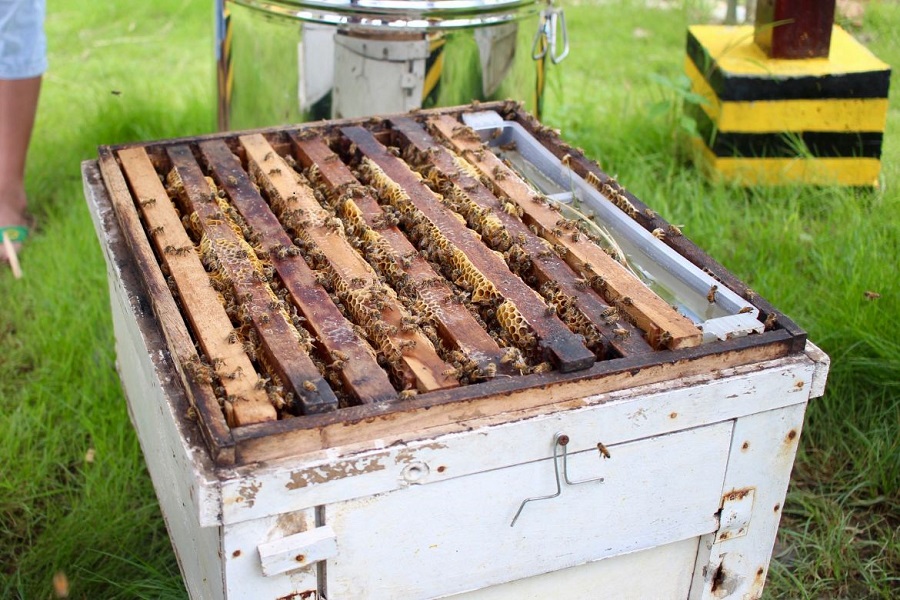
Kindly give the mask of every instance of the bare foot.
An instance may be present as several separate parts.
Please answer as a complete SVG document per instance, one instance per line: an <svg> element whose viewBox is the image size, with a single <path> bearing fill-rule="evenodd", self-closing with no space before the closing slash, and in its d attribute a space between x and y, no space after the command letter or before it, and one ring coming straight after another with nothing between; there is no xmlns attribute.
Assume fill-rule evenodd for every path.
<svg viewBox="0 0 900 600"><path fill-rule="evenodd" d="M27 206L27 202L24 190L21 186L17 186L4 190L0 190L0 227L12 226L16 225L27 226L29 221L26 210ZM0 244L0 262L8 262L9 258L3 244ZM20 242L14 244L17 253L21 246Z"/></svg>

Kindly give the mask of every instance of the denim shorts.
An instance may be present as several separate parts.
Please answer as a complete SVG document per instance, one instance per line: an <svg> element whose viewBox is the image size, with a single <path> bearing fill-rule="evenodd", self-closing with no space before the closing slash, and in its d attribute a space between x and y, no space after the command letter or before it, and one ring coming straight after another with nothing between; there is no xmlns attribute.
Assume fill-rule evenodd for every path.
<svg viewBox="0 0 900 600"><path fill-rule="evenodd" d="M0 0L0 79L21 79L33 77L43 74L47 67L46 46L46 38L44 30L45 0Z"/></svg>

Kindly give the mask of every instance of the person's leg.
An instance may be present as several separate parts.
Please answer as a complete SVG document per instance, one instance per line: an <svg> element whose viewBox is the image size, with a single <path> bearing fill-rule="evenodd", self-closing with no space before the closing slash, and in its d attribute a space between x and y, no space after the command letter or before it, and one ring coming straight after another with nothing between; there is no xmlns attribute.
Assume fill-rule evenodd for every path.
<svg viewBox="0 0 900 600"><path fill-rule="evenodd" d="M10 80L0 80L0 227L26 224L26 198L24 186L25 162L36 111L42 77L38 77ZM5 250L0 245L0 257L6 258Z"/></svg>
<svg viewBox="0 0 900 600"><path fill-rule="evenodd" d="M24 187L25 163L36 111L42 76L47 67L46 38L43 25L45 10L45 0L1 0L0 5L0 227L27 226L26 211L26 197ZM6 248L10 248L9 243L0 244L0 261L9 260ZM7 242L11 237L5 234L2 241Z"/></svg>

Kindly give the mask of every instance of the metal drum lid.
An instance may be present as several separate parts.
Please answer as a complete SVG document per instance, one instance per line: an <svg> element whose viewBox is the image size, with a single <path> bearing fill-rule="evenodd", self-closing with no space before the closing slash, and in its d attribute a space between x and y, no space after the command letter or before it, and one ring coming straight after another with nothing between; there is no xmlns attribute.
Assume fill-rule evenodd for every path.
<svg viewBox="0 0 900 600"><path fill-rule="evenodd" d="M380 27L387 26L395 27L400 26L426 28L449 28L468 27L506 21L520 16L523 10L530 13L546 3L542 0L230 0L236 3L266 12L306 21L312 21L338 25L349 24Z"/></svg>

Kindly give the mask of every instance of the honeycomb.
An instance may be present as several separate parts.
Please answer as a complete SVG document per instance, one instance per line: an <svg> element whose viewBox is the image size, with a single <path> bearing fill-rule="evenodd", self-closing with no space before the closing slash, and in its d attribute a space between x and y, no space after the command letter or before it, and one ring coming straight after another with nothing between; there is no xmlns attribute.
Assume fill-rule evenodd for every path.
<svg viewBox="0 0 900 600"><path fill-rule="evenodd" d="M621 308L612 308L599 320L580 309L569 279L569 295L538 266L549 257L567 257L563 240L585 237L614 254L597 229L562 211L554 228L523 220L524 208L508 200L465 158L492 151L482 144L472 151L455 152L443 143L444 167L437 168L434 149L423 151L380 128L380 139L432 192L436 201L471 234L471 242L497 254L511 274L534 292L534 306L512 301L494 269L494 279L477 267L484 259L473 260L467 252L469 242L456 231L448 236L418 208L405 188L390 178L377 161L362 153L336 129L328 129L323 138L331 154L324 161L309 163L277 134L262 140L270 150L260 155L239 137L228 146L242 173L217 172L217 165L197 159L209 190L202 209L183 211L178 215L193 245L160 249L169 255L196 252L232 326L222 335L244 352L255 370L260 386L283 419L298 415L293 396L268 360L266 322L284 322L299 352L307 355L344 407L360 403L341 374L350 359L344 352L326 350L314 335L317 313L299 305L277 266L288 258L304 264L321 295L348 324L348 330L382 372L396 400L403 400L428 390L548 372L554 369L536 315L560 324L601 361L615 356L608 347L614 335L631 336ZM445 317L451 306L466 314L468 326L480 330L497 350L491 357L472 356L453 343ZM258 194L285 236L275 243L259 234L253 216L239 210L233 196L238 180L247 181L242 193ZM199 358L187 362L185 369L195 380L212 386L223 405L228 399L215 361L198 350ZM184 207L185 184L176 169L162 160L154 165L175 208ZM588 175L588 181L629 215L636 211L615 180ZM605 292L605 278L574 273L580 290ZM334 187L330 169L338 163L353 176ZM475 139L470 129L460 125L453 135ZM415 361L425 355L436 357L427 369ZM543 195L534 193L534 202L551 204ZM421 382L430 375L432 388Z"/></svg>

